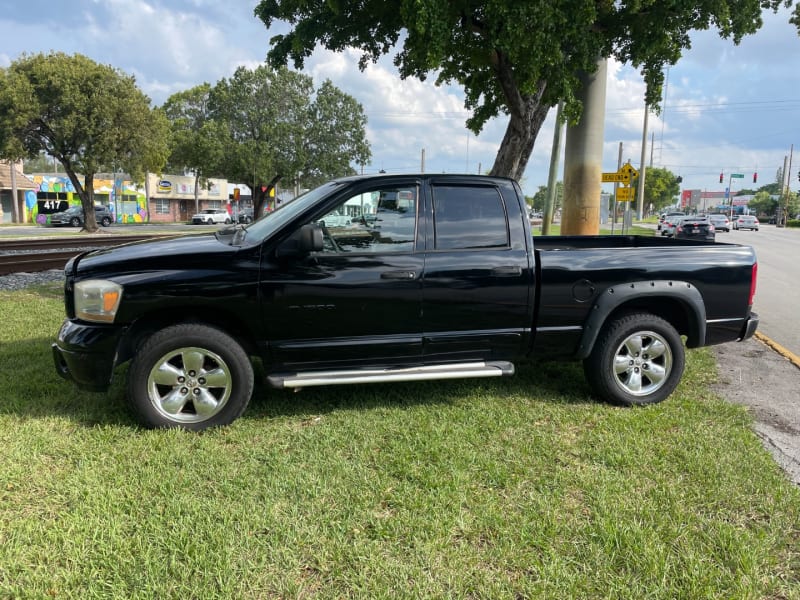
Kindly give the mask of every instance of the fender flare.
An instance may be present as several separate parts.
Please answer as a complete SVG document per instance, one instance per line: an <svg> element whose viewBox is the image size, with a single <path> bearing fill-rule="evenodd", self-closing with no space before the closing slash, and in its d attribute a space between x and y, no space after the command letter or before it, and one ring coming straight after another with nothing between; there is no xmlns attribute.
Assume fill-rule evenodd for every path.
<svg viewBox="0 0 800 600"><path fill-rule="evenodd" d="M602 328L611 314L620 306L632 300L652 298L654 302L659 298L668 298L677 300L687 311L689 330L687 347L697 347L703 344L706 336L705 306L701 293L693 284L684 281L663 280L631 282L610 287L599 295L593 305L589 316L585 323L582 335L575 358L586 359L591 352Z"/></svg>

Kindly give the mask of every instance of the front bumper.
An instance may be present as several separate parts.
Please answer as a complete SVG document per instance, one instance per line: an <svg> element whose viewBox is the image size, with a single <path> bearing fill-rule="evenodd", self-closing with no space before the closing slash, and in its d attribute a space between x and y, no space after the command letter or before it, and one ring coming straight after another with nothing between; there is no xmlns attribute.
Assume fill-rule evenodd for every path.
<svg viewBox="0 0 800 600"><path fill-rule="evenodd" d="M118 326L88 324L66 319L59 330L57 341L51 345L56 372L62 377L75 383L78 388L89 391L106 391L110 385L114 369L117 364L118 348L126 329Z"/></svg>

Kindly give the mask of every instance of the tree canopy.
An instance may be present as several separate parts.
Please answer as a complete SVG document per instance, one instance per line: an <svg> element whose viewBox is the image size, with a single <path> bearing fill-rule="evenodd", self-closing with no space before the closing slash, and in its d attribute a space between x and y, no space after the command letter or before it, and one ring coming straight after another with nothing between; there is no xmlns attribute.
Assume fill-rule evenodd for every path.
<svg viewBox="0 0 800 600"><path fill-rule="evenodd" d="M224 128L214 118L210 106L211 87L207 82L188 90L172 95L163 107L171 127L171 153L168 160L168 167L180 171L191 171L195 177L195 208L199 213L199 186L210 177L220 172L225 149L224 140Z"/></svg>
<svg viewBox="0 0 800 600"><path fill-rule="evenodd" d="M645 174L644 203L644 207L648 208L651 203L653 211L657 212L666 207L675 204L676 199L680 192L680 185L676 176L669 169L648 167Z"/></svg>
<svg viewBox="0 0 800 600"><path fill-rule="evenodd" d="M101 65L80 54L51 53L47 54L24 55L5 69L0 69L0 157L14 159L37 156L42 150L60 162L80 197L85 215L84 228L90 231L97 229L93 205L94 175L109 166L126 172L138 179L147 171L157 171L164 165L168 152L168 125L162 111L151 109L149 100L137 87L134 79L107 65Z"/></svg>
<svg viewBox="0 0 800 600"><path fill-rule="evenodd" d="M288 22L291 31L272 37L268 57L272 64L301 66L319 44L336 52L351 47L361 50L360 68L391 52L401 77L425 78L435 72L437 83L460 83L465 90L465 105L472 113L466 124L477 135L488 120L503 113L509 115L508 127L490 174L521 179L539 131L550 108L560 100L565 100L565 116L574 122L582 108L576 96L579 72L593 72L599 57L613 57L640 70L647 84L646 103L658 108L663 80L663 66L675 64L690 43L690 31L716 28L721 37L737 42L761 28L761 9L777 10L784 0L646 0L619 2L588 0L551 0L547 2L510 2L506 0L363 0L357 3L326 0L261 0L254 11L268 28L277 20Z"/></svg>
<svg viewBox="0 0 800 600"><path fill-rule="evenodd" d="M315 91L311 77L285 68L273 69L264 64L252 69L239 67L230 78L219 81L208 93L209 118L213 120L223 146L218 163L208 156L207 172L214 170L231 180L247 184L252 190L255 211L257 215L271 190L279 180L311 186L330 178L354 174L351 163L366 164L372 155L366 137L366 118L362 106L353 98L326 81Z"/></svg>

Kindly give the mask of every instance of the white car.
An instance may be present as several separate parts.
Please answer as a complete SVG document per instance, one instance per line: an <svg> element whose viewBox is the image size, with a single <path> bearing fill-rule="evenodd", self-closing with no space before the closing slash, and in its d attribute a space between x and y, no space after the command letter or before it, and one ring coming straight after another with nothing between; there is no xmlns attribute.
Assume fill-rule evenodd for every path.
<svg viewBox="0 0 800 600"><path fill-rule="evenodd" d="M210 225L217 224L227 224L231 223L231 217L225 208L213 208L211 209L206 209L192 216L192 224L206 224Z"/></svg>

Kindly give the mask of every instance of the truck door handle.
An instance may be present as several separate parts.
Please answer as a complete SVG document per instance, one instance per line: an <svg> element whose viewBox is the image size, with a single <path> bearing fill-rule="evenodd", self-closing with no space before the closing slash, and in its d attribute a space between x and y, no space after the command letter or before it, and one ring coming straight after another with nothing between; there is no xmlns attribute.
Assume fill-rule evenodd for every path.
<svg viewBox="0 0 800 600"><path fill-rule="evenodd" d="M381 279L404 280L410 280L415 278L415 272L411 271L389 271L381 273Z"/></svg>
<svg viewBox="0 0 800 600"><path fill-rule="evenodd" d="M493 276L504 277L519 276L523 273L521 267L517 266L503 266L499 267L496 267L491 270L491 275Z"/></svg>

